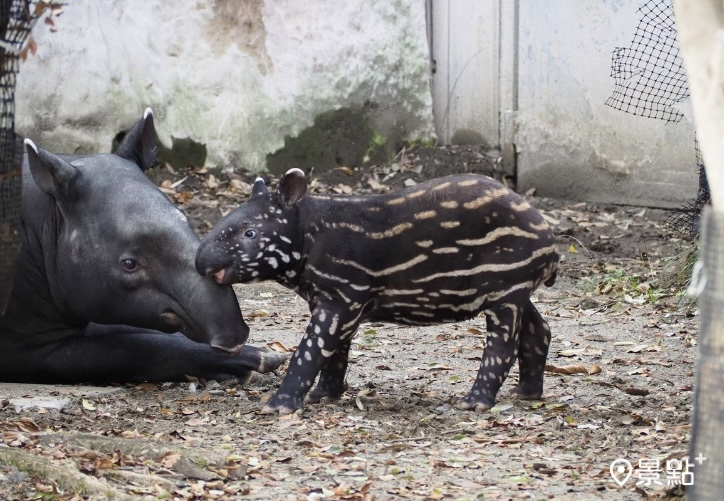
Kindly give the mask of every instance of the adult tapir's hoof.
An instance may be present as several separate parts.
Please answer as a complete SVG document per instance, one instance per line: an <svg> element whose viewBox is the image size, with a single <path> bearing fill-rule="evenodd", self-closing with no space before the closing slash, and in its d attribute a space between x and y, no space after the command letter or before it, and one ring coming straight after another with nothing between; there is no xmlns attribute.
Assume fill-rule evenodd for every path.
<svg viewBox="0 0 724 501"><path fill-rule="evenodd" d="M272 414L277 412L281 415L291 414L302 410L303 406L303 400L301 396L291 396L289 395L276 393L276 394L272 396L265 406L259 411L263 414Z"/></svg>
<svg viewBox="0 0 724 501"><path fill-rule="evenodd" d="M290 354L276 352L271 350L264 352L261 356L261 363L258 372L262 373L267 373L273 371L277 369L290 358Z"/></svg>
<svg viewBox="0 0 724 501"><path fill-rule="evenodd" d="M289 355L269 350L260 349L246 345L241 352L249 352L250 348L254 348L254 354L259 360L257 366L254 370L245 370L243 369L237 370L233 377L236 377L239 384L244 385L258 383L265 380L263 374L269 373L277 369L288 360ZM227 379L221 377L218 379Z"/></svg>
<svg viewBox="0 0 724 501"><path fill-rule="evenodd" d="M481 413L489 411L493 407L495 403L494 401L490 402L484 400L479 397L474 397L469 394L460 400L459 401L456 406L458 409L465 410L473 410L474 412Z"/></svg>

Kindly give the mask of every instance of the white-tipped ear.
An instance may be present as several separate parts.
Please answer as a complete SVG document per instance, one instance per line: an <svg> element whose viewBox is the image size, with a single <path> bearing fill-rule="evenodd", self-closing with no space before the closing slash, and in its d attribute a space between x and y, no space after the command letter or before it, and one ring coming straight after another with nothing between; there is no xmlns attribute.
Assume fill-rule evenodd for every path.
<svg viewBox="0 0 724 501"><path fill-rule="evenodd" d="M253 183L252 192L252 197L261 196L267 194L267 188L264 181L262 177L257 177Z"/></svg>
<svg viewBox="0 0 724 501"><path fill-rule="evenodd" d="M32 177L40 188L45 192L57 199L69 199L71 195L73 180L77 177L78 173L77 169L69 163L56 155L39 148L30 139L25 139L24 142L29 166Z"/></svg>
<svg viewBox="0 0 724 501"><path fill-rule="evenodd" d="M38 149L34 142L30 139L29 138L25 138L24 141L26 148L32 148L36 155L38 153Z"/></svg>
<svg viewBox="0 0 724 501"><path fill-rule="evenodd" d="M147 108L144 113L143 118L136 123L128 132L123 139L114 154L134 162L144 171L151 167L159 153L159 149L156 143L156 134L154 125L153 114L150 108Z"/></svg>
<svg viewBox="0 0 724 501"><path fill-rule="evenodd" d="M278 190L282 203L289 207L295 204L305 196L307 189L307 181L303 171L297 168L289 169L280 182Z"/></svg>

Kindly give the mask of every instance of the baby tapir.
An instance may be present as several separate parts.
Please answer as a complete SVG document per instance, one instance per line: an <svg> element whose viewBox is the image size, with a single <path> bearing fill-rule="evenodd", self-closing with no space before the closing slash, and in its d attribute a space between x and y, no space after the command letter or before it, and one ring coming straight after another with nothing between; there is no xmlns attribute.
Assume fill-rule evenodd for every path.
<svg viewBox="0 0 724 501"><path fill-rule="evenodd" d="M519 360L520 378L516 391L520 398L537 399L542 395L543 373L551 335L548 326L529 298L539 284L553 285L558 263L554 236L545 220L528 202L493 179L478 175L458 175L429 181L392 194L372 196L306 196L307 184L303 171L292 169L282 178L277 192L268 192L262 178L254 181L252 198L224 217L202 241L197 253L196 268L202 274L214 276L221 285L272 279L294 290L309 303L312 317L304 336L290 362L289 369L278 391L262 411L288 413L301 408L303 403L338 398L343 394L351 340L361 321L384 321L414 325L461 321L485 312L488 334L480 368L470 392L458 403L461 409L489 410L514 361ZM307 394L318 374L317 386Z"/></svg>
<svg viewBox="0 0 724 501"><path fill-rule="evenodd" d="M152 112L148 109L141 120L129 131L114 154L79 156L54 155L26 140L27 153L23 166L21 250L7 311L0 318L0 381L57 383L127 381L184 381L187 375L209 379L246 378L254 371L273 370L285 360L279 354L244 344L249 334L231 286L220 287L214 280L199 276L193 265L199 240L186 218L143 172L151 166L158 152Z"/></svg>

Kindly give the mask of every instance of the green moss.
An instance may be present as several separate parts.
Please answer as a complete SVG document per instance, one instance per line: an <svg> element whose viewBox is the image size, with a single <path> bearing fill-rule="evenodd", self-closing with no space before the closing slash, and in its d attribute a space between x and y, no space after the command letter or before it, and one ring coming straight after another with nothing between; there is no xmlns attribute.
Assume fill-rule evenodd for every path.
<svg viewBox="0 0 724 501"><path fill-rule="evenodd" d="M375 104L367 103L359 107L346 107L321 113L315 117L313 125L300 132L296 137L285 137L284 147L266 156L267 169L272 174L281 175L290 168L296 167L305 170L313 168L317 171L326 171L341 166L353 168L360 166L367 162L381 162L390 160L403 144L402 137L406 131L392 128L382 129L377 126L379 112Z"/></svg>

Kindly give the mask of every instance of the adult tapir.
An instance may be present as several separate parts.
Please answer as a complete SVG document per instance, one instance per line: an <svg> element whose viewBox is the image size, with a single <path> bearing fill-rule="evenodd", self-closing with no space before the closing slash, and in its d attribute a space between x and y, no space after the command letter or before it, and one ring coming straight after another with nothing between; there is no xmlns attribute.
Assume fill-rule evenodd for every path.
<svg viewBox="0 0 724 501"><path fill-rule="evenodd" d="M199 241L186 218L144 174L156 158L157 148L153 117L150 108L126 135L114 154L79 156L56 155L40 149L27 139L23 172L21 251L9 304L0 321L0 381L63 383L81 382L182 381L188 375L209 379L246 378L254 371L264 372L275 369L285 357L265 349L245 345L249 332L231 287L218 285L212 278L198 276L193 264Z"/></svg>

